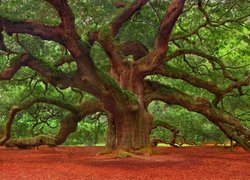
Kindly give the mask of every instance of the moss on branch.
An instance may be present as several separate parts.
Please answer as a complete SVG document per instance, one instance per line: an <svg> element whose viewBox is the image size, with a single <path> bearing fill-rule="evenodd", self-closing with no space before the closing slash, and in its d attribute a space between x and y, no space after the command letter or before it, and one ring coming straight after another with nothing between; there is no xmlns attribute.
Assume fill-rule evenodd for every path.
<svg viewBox="0 0 250 180"><path fill-rule="evenodd" d="M34 147L44 145L52 146L56 146L55 139L53 136L47 135L38 135L38 136L26 138L11 139L6 142L5 145L7 147L17 147L23 149L31 148Z"/></svg>

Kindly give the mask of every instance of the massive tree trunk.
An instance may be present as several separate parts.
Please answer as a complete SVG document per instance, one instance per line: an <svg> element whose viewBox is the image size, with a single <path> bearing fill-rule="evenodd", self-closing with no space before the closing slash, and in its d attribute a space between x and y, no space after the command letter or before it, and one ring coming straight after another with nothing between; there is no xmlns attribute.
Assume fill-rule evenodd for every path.
<svg viewBox="0 0 250 180"><path fill-rule="evenodd" d="M152 117L147 110L143 97L142 81L135 83L134 82L139 78L135 75L130 75L131 71L124 70L123 73L118 76L113 76L118 82L123 89L124 96L126 96L128 104L120 103L116 103L112 104L109 100L106 105L104 102L104 107L108 113L108 126L107 143L107 148L114 149L122 149L128 151L133 151L147 147L150 147L150 137L151 125Z"/></svg>
<svg viewBox="0 0 250 180"><path fill-rule="evenodd" d="M106 147L113 150L121 149L132 152L133 151L145 148L147 147L150 148L150 136L151 126L150 124L152 119L150 114L144 109L128 110L123 107L122 108L123 110L110 113L109 112L108 123L107 140Z"/></svg>

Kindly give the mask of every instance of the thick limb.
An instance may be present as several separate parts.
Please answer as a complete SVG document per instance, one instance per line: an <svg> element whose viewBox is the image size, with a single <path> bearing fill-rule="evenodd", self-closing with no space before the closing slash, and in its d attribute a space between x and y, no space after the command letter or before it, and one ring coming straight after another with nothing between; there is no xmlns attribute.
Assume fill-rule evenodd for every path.
<svg viewBox="0 0 250 180"><path fill-rule="evenodd" d="M62 37L62 31L60 27L56 27L45 25L40 24L33 22L25 21L15 22L10 20L4 19L4 18L0 16L0 30L3 29L7 34L11 35L14 33L18 33L27 34L40 37L41 38L45 40L50 40L63 44Z"/></svg>
<svg viewBox="0 0 250 180"><path fill-rule="evenodd" d="M31 148L33 147L37 147L42 145L55 146L57 145L54 137L53 136L45 135L38 135L34 137L25 138L11 139L9 139L4 145L9 148L10 147L17 147L23 149Z"/></svg>
<svg viewBox="0 0 250 180"><path fill-rule="evenodd" d="M81 103L78 108L78 111L74 113L70 113L67 117L60 122L60 128L59 132L56 136L55 139L55 143L58 145L64 143L68 136L69 135L77 130L77 126L78 122L82 120L85 116L96 113L96 112L100 112L104 111L102 107L102 103L100 101L94 100L89 100L91 101L86 101Z"/></svg>
<svg viewBox="0 0 250 180"><path fill-rule="evenodd" d="M11 136L11 127L15 117L18 112L29 109L32 106L37 103L42 103L53 104L57 106L68 110L75 113L77 110L78 109L69 104L67 104L61 101L49 99L47 98L43 98L43 97L41 98L36 98L32 100L18 106L13 106L10 111L8 118L6 122L6 126L4 135L0 141L0 145L2 145L7 141L8 141Z"/></svg>
<svg viewBox="0 0 250 180"><path fill-rule="evenodd" d="M237 143L241 144L244 149L248 150L250 147L250 131L240 123L240 121L236 118L226 114L223 111L216 107L210 102L207 99L199 97L195 97L187 94L178 90L162 84L156 82L152 82L146 81L144 85L146 97L152 100L161 100L167 103L179 105L187 109L201 114L208 118L211 122L222 128L221 124L227 124L227 126L232 126L232 128L228 128L223 131L227 136L231 136L225 131L227 130L234 131L234 133L238 133L241 137L240 139L236 136L229 137L236 141ZM244 145L239 141L244 141Z"/></svg>
<svg viewBox="0 0 250 180"><path fill-rule="evenodd" d="M176 144L177 137L179 133L179 129L178 129L175 127L171 125L165 121L156 120L151 124L153 124L152 129L154 129L158 127L162 127L166 128L166 129L171 131L173 135L172 138L173 139L169 142L163 141L165 140L157 139L152 139L151 141L151 145L153 142L153 144L157 143L158 144L160 142L167 144L171 144L169 145L176 147L175 142Z"/></svg>

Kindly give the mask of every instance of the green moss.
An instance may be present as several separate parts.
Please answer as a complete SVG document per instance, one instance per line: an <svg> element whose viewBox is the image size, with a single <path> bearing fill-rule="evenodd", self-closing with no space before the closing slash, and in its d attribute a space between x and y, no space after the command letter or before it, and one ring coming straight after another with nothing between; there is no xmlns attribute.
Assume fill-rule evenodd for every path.
<svg viewBox="0 0 250 180"><path fill-rule="evenodd" d="M166 86L162 87L160 87L158 91L164 93L176 93L176 90L170 87Z"/></svg>
<svg viewBox="0 0 250 180"><path fill-rule="evenodd" d="M122 93L122 89L116 81L107 73L103 71L100 71L100 69L97 73L100 78L105 82L108 84L109 84L119 92Z"/></svg>
<svg viewBox="0 0 250 180"><path fill-rule="evenodd" d="M98 72L98 76L105 82L113 87L121 96L125 101L127 101L128 104L136 104L138 103L136 95L132 92L126 89L121 88L117 82L107 73L99 70Z"/></svg>
<svg viewBox="0 0 250 180"><path fill-rule="evenodd" d="M14 23L19 23L17 22L21 21L23 20L19 17L11 15L6 13L2 13L0 16L0 18L10 21L12 21Z"/></svg>
<svg viewBox="0 0 250 180"><path fill-rule="evenodd" d="M136 103L137 103L137 98L134 93L126 89L123 89L122 93L123 93L124 98L128 100L128 102L133 104Z"/></svg>
<svg viewBox="0 0 250 180"><path fill-rule="evenodd" d="M112 38L112 37L109 25L106 25L102 26L99 30L99 36L100 34L99 39L100 41L104 41L109 39Z"/></svg>

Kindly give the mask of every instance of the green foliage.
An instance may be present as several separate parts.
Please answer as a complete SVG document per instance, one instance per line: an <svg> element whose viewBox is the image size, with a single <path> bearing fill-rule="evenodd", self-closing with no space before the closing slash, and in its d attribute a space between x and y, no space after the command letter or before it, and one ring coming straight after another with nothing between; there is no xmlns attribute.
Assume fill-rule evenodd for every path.
<svg viewBox="0 0 250 180"><path fill-rule="evenodd" d="M13 21L26 20L27 20L31 19L45 24L56 25L60 22L56 12L49 4L42 0L37 0L34 4L34 0L4 0L0 2L0 12L1 12L0 16L1 16Z"/></svg>
<svg viewBox="0 0 250 180"><path fill-rule="evenodd" d="M67 145L85 145L92 146L98 144L104 144L106 140L106 136L107 122L106 117L102 115L103 116L98 117L94 116L97 114L94 114L94 115L86 117L84 120L78 123L78 128L76 132L72 133L64 144Z"/></svg>
<svg viewBox="0 0 250 180"><path fill-rule="evenodd" d="M227 139L223 133L214 125L202 116L193 112L190 112L180 107L176 106L170 106L163 103L159 101L154 101L149 105L149 110L154 116L156 120L164 121L175 127L180 130L179 137L177 141L181 142L186 141L185 143L190 143L194 142L198 144L213 142L223 143ZM151 137L156 138L160 138L168 142L171 140L172 134L170 131L162 127L158 127L152 131Z"/></svg>
<svg viewBox="0 0 250 180"><path fill-rule="evenodd" d="M112 36L111 37L111 33L109 25L102 25L104 26L100 27L99 31L100 35L99 34L100 38L99 36L100 41L105 41L109 40Z"/></svg>

